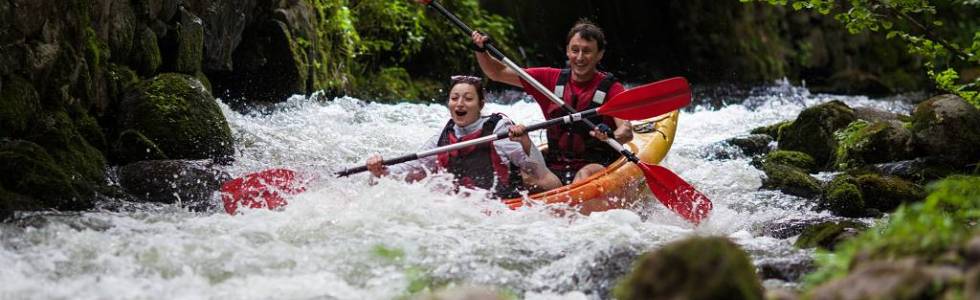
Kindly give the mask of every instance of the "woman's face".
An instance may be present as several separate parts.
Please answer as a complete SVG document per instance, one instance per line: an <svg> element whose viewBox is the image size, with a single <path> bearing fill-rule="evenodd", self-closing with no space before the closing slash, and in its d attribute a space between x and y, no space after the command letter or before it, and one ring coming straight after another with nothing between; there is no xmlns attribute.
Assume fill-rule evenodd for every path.
<svg viewBox="0 0 980 300"><path fill-rule="evenodd" d="M465 83L457 83L451 89L447 105L454 123L459 126L466 126L471 124L478 120L480 116L480 112L482 108L482 102L477 93L476 89L473 85Z"/></svg>

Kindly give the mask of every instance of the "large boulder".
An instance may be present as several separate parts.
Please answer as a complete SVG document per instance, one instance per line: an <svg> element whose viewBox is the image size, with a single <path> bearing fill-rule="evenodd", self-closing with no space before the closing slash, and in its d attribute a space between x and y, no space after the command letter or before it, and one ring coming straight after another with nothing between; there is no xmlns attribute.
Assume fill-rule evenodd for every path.
<svg viewBox="0 0 980 300"><path fill-rule="evenodd" d="M7 78L0 87L0 136L12 137L19 136L23 136L29 128L30 122L34 119L41 106L40 100L37 92L34 88L32 84L22 77L14 75Z"/></svg>
<svg viewBox="0 0 980 300"><path fill-rule="evenodd" d="M838 135L838 147L836 151L836 167L842 170L872 164L905 160L914 158L914 153L911 146L912 133L899 121L881 121L870 123L863 121L857 121L852 123Z"/></svg>
<svg viewBox="0 0 980 300"><path fill-rule="evenodd" d="M39 145L29 141L0 139L0 175L0 194L4 195L0 200L0 215L8 215L13 210L36 210L50 208L65 210L74 210L91 208L93 204L94 191L92 185L73 173L65 169L43 148Z"/></svg>
<svg viewBox="0 0 980 300"><path fill-rule="evenodd" d="M615 290L615 298L624 300L647 299L762 299L763 290L749 256L735 244L723 237L695 237L670 244L659 250L643 255L635 264L634 270L623 279Z"/></svg>
<svg viewBox="0 0 980 300"><path fill-rule="evenodd" d="M125 96L119 108L118 127L123 130L130 129L136 130L161 149L166 156L172 159L226 159L234 153L230 128L214 98L197 79L188 75L169 73L164 73L139 84Z"/></svg>
<svg viewBox="0 0 980 300"><path fill-rule="evenodd" d="M126 191L142 201L172 204L176 203L196 209L204 209L208 206L211 195L219 189L222 183L230 179L228 174L214 168L209 162L199 161L165 160L156 160L154 161L141 161L123 166L118 169L119 184Z"/></svg>
<svg viewBox="0 0 980 300"><path fill-rule="evenodd" d="M801 112L796 120L791 124L780 130L778 142L780 150L790 150L803 152L814 158L817 165L822 168L830 167L834 159L837 146L837 141L835 137L835 132L846 127L852 122L856 120L853 110L842 102L836 100L808 108Z"/></svg>
<svg viewBox="0 0 980 300"><path fill-rule="evenodd" d="M918 105L914 111L911 129L917 150L929 156L937 157L957 167L980 161L980 111L975 107L958 96L947 94L934 97Z"/></svg>
<svg viewBox="0 0 980 300"><path fill-rule="evenodd" d="M876 174L864 174L856 177L856 181L861 191L866 207L874 209L884 212L889 212L895 209L901 204L922 201L926 195L924 190L918 185L894 176L883 176Z"/></svg>
<svg viewBox="0 0 980 300"><path fill-rule="evenodd" d="M821 194L821 184L817 179L811 176L804 170L797 167L771 162L763 162L760 168L766 175L762 182L761 189L779 190L787 194L794 195L806 198L812 198Z"/></svg>
<svg viewBox="0 0 980 300"><path fill-rule="evenodd" d="M249 16L256 7L258 0L213 1L203 0L185 0L183 6L195 15L201 18L203 22L203 68L205 72L228 72L234 70L232 57L235 50L242 41L244 31L250 20Z"/></svg>

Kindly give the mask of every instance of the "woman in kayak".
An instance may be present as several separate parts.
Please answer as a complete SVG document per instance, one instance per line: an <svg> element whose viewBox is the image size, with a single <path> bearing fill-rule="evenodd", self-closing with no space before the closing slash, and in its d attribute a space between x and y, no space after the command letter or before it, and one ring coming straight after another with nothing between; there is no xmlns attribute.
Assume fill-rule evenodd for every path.
<svg viewBox="0 0 980 300"><path fill-rule="evenodd" d="M524 132L522 126L515 126L512 121L498 113L484 116L480 113L486 101L481 78L469 76L453 76L447 102L450 119L440 133L432 137L422 146L422 150L426 150L502 132L510 132L510 140L499 140L387 167L382 164L383 158L379 155L373 155L366 162L368 169L374 176L379 177L394 174L404 175L407 181L416 181L424 178L431 171L446 171L455 175L458 185L471 188L483 188L494 192L495 196L506 198L518 197L521 190L536 192L559 187L562 183L546 166L542 155Z"/></svg>

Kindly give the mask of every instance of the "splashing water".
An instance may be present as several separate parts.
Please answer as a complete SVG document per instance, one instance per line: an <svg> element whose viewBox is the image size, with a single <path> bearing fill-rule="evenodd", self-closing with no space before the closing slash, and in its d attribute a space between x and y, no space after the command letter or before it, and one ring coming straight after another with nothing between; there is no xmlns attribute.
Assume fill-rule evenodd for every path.
<svg viewBox="0 0 980 300"><path fill-rule="evenodd" d="M714 212L696 229L652 200L649 211L612 210L587 216L555 217L551 210L540 206L512 211L499 202L485 200L483 194L451 195L437 191L451 183L446 176L433 176L413 184L385 178L370 186L365 175L334 179L329 173L361 163L374 152L389 157L410 153L444 126L448 113L443 105L368 103L348 97L322 103L306 97L294 97L264 112L241 114L222 106L237 140L237 161L226 169L233 177L272 167L285 167L320 176L306 191L289 199L289 206L282 211L248 210L234 217L220 211L202 213L166 206L119 212L88 212L73 214L37 213L0 226L0 299L177 298L286 299L299 298L378 299L400 298L427 287L433 288L448 284L472 284L500 287L527 298L603 298L638 254L691 235L719 235L729 237L750 253L755 262L808 259L810 253L792 247L793 238L780 239L759 234L760 227L782 220L824 218L827 214L812 211L812 202L773 191L760 191L762 172L749 165L750 159L706 160L702 152L707 145L748 132L752 128L794 118L805 107L839 98L852 106L868 106L906 114L911 107L903 102L810 94L804 89L781 84L716 110L700 107L682 114L675 142L663 165L699 188L714 202ZM519 123L529 124L543 120L536 103L519 102L509 105L487 104L483 113L503 112Z"/></svg>

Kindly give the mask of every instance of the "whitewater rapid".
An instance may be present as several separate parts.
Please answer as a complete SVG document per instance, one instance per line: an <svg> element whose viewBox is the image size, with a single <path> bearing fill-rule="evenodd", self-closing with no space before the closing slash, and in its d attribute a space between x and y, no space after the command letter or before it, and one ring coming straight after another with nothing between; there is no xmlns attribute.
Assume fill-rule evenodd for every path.
<svg viewBox="0 0 980 300"><path fill-rule="evenodd" d="M255 209L232 217L219 210L194 213L176 206L152 205L114 211L21 214L20 221L0 225L0 299L390 299L403 297L424 286L463 285L494 286L529 299L586 299L600 297L592 292L609 290L616 281L608 275L623 271L632 256L693 235L725 235L749 252L755 262L804 260L812 253L792 247L794 238L781 239L760 235L760 227L784 220L828 217L826 213L812 211L812 202L778 192L758 190L763 173L749 165L750 159L708 160L705 152L717 142L746 133L753 128L793 118L806 107L836 99L851 105L908 113L912 106L902 101L811 94L804 89L783 83L751 93L717 109L700 105L681 113L675 143L663 164L697 187L714 202L714 210L704 223L696 228L655 203L646 211L615 210L584 216L558 218L540 206L513 211L480 195L461 196L435 191L450 183L446 176L433 176L414 184L384 178L371 185L365 175L334 179L329 173L361 163L374 152L389 157L416 152L418 146L446 125L447 109L439 104L377 104L346 97L323 101L297 96L272 107L243 114L220 104L236 139L236 161L225 169L234 177L272 167L283 167L318 176L304 193L288 198L289 205L281 211ZM483 113L501 112L526 125L543 120L536 104L524 101L508 105L489 103ZM220 203L216 195L207 201Z"/></svg>

